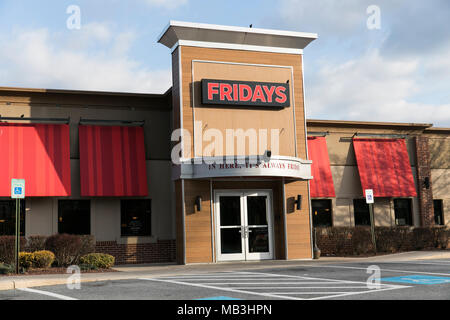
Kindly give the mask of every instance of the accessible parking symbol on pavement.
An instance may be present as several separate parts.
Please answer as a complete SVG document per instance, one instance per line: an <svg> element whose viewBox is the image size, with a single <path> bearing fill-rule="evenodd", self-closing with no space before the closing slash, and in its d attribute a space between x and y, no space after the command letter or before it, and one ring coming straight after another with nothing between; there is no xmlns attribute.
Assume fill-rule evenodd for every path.
<svg viewBox="0 0 450 320"><path fill-rule="evenodd" d="M433 285L438 284L443 284L450 283L450 277L441 277L422 275L409 275L407 276L403 276L384 278L381 279L382 281L393 282L405 283L412 284Z"/></svg>

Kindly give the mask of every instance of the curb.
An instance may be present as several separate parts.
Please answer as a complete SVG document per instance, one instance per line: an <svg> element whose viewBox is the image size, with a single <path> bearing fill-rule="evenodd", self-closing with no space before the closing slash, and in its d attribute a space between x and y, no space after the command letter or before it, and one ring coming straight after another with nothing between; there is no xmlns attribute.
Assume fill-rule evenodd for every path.
<svg viewBox="0 0 450 320"><path fill-rule="evenodd" d="M43 286L63 285L67 283L69 276L53 279L24 279L10 280L0 281L0 291L12 290L24 288L38 287ZM109 281L124 280L136 277L134 277L128 274L124 274L123 276L109 276L103 277L99 276L95 277L84 278L81 275L80 282L83 283L88 282Z"/></svg>

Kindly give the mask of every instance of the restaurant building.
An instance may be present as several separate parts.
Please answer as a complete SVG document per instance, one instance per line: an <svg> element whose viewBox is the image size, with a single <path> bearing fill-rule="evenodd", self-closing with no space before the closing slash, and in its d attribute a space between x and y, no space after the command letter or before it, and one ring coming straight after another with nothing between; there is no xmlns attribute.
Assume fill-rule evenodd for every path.
<svg viewBox="0 0 450 320"><path fill-rule="evenodd" d="M430 226L436 224L450 224L450 189L450 141L448 128L435 128L430 124L417 124L306 120L304 103L303 50L318 35L309 33L221 26L171 21L157 40L171 50L173 87L163 94L145 94L13 88L0 88L0 235L14 234L14 203L10 198L11 178L26 179L26 198L22 204L21 229L25 236L63 233L90 234L95 237L97 251L113 254L118 263L163 262L175 261L181 264L270 259L310 259L312 255L312 225L351 226L367 223L367 208L363 202L364 189L375 189L375 225Z"/></svg>

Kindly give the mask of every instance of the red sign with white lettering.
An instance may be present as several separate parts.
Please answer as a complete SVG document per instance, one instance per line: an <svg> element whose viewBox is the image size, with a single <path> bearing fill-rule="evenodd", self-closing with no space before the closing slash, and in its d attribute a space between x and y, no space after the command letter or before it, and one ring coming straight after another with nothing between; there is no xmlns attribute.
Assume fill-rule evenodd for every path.
<svg viewBox="0 0 450 320"><path fill-rule="evenodd" d="M242 81L222 80L202 79L202 104L209 104L255 106L261 106L281 108L290 106L290 92L288 83L278 83L258 82Z"/></svg>

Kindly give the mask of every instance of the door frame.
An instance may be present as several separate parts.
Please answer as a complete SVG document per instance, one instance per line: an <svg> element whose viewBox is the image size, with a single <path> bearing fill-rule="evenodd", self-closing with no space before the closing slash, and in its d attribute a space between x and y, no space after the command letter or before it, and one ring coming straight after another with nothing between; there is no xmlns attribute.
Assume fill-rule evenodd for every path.
<svg viewBox="0 0 450 320"><path fill-rule="evenodd" d="M270 260L275 258L274 233L274 222L273 199L273 193L272 189L216 189L214 192L214 220L215 222L214 226L215 248L216 258L217 262L232 261ZM267 217L268 221L269 251L269 253L248 253L248 247L246 244L248 238L241 238L242 242L242 248L243 252L239 254L226 254L225 259L220 250L221 246L220 239L220 218L219 197L223 195L234 196L240 196L241 208L241 218L243 215L247 215L246 209L246 205L244 202L245 196L250 195L255 195L260 194L267 196L268 205L266 207L268 211ZM241 225L245 222L241 219ZM246 211L242 214L242 210Z"/></svg>

